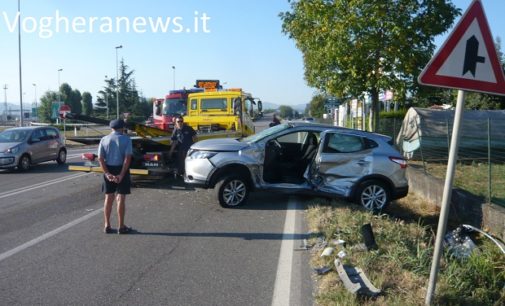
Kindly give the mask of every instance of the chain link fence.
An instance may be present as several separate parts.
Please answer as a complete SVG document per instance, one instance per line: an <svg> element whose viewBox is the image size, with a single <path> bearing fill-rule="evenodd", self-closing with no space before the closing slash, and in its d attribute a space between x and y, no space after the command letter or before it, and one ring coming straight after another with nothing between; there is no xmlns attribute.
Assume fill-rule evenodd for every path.
<svg viewBox="0 0 505 306"><path fill-rule="evenodd" d="M458 153L458 159L455 171L454 186L482 197L489 203L497 204L505 207L505 120L488 119L482 120L463 119L460 135L460 143ZM418 147L415 151L403 155L408 155L410 164L415 167L420 167L427 173L439 178L445 179L453 126L453 119L437 120L424 119L423 126L429 126L429 131L437 131L428 133L418 129ZM397 145L403 154L405 145L401 137L397 137L402 123L399 119L387 119L381 122L381 133L394 137L398 140Z"/></svg>

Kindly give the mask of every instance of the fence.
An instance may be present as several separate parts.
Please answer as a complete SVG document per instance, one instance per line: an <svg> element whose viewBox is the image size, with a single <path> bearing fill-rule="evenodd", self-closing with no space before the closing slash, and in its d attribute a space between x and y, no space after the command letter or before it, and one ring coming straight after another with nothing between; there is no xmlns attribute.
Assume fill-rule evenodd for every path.
<svg viewBox="0 0 505 306"><path fill-rule="evenodd" d="M462 125L460 133L460 143L458 153L458 161L455 171L454 186L460 188L482 197L489 203L497 204L505 207L505 121L496 119L474 120L464 119ZM429 126L430 133L418 128L419 148L413 152L410 158L410 164L415 167L421 167L427 173L440 178L445 178L453 125L451 118L443 121L425 119L424 126ZM398 122L384 123L384 129L381 133L392 136L399 134L395 128L400 126ZM399 149L403 148L403 143L398 143ZM387 119L393 121L396 119Z"/></svg>

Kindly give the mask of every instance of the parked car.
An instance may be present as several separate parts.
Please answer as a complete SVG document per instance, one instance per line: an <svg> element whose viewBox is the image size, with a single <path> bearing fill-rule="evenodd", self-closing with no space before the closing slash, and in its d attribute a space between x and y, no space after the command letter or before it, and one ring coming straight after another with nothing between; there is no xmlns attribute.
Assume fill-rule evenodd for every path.
<svg viewBox="0 0 505 306"><path fill-rule="evenodd" d="M59 164L64 164L66 161L67 151L59 132L55 127L21 127L15 128L7 129L0 133L0 168L17 168L21 171L26 171L33 165L39 163L54 160Z"/></svg>
<svg viewBox="0 0 505 306"><path fill-rule="evenodd" d="M224 207L236 207L245 203L251 191L255 189L266 189L294 193L308 194L343 198L354 201L373 211L381 210L392 200L406 196L408 192L408 182L406 178L406 162L398 151L393 146L393 142L390 137L373 133L321 124L302 122L290 122L275 126L258 133L242 139L211 139L198 142L191 147L185 160L185 182L202 188L214 188L220 205Z"/></svg>

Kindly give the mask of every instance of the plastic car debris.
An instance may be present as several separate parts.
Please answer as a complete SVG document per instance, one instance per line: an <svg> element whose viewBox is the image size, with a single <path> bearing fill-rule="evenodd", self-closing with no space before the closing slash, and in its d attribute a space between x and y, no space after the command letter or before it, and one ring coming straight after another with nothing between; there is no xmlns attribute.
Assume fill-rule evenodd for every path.
<svg viewBox="0 0 505 306"><path fill-rule="evenodd" d="M315 244L313 245L313 249L316 250L321 250L327 247L328 243L325 239L324 237L317 237Z"/></svg>
<svg viewBox="0 0 505 306"><path fill-rule="evenodd" d="M468 230L461 226L446 234L444 238L444 243L447 248L448 252L456 258L461 259L469 257L472 253L476 246L468 234Z"/></svg>
<svg viewBox="0 0 505 306"><path fill-rule="evenodd" d="M355 268L351 266L343 265L341 261L337 258L334 262L337 271L340 278L343 282L346 289L352 293L366 296L370 297L374 297L378 296L381 292L381 290L377 288L372 284L364 273L360 268Z"/></svg>
<svg viewBox="0 0 505 306"><path fill-rule="evenodd" d="M333 252L335 249L332 247L326 247L323 251L320 256L322 257L326 256L330 256Z"/></svg>
<svg viewBox="0 0 505 306"><path fill-rule="evenodd" d="M363 252L368 251L368 250L367 246L363 243L361 243L351 246L351 250L357 252Z"/></svg>
<svg viewBox="0 0 505 306"><path fill-rule="evenodd" d="M336 246L340 246L345 247L345 241L341 239L333 239L329 242L332 242L330 243Z"/></svg>
<svg viewBox="0 0 505 306"><path fill-rule="evenodd" d="M308 243L308 240L307 239L303 239L302 244L299 248L295 248L296 251L304 251L308 250L312 248L312 245Z"/></svg>
<svg viewBox="0 0 505 306"><path fill-rule="evenodd" d="M368 250L377 250L378 248L377 244L376 243L372 229L371 224L368 223L368 224L363 225L361 228L361 233L363 237L364 241L365 244Z"/></svg>
<svg viewBox="0 0 505 306"><path fill-rule="evenodd" d="M486 232L470 225L463 224L462 226L466 229L469 230L478 232L482 234L486 237L493 241L500 249L502 252L503 253L505 254L505 245L496 238L492 236Z"/></svg>
<svg viewBox="0 0 505 306"><path fill-rule="evenodd" d="M324 267L314 269L315 271L318 275L322 275L327 274L330 270L331 272L331 267L327 266L322 266Z"/></svg>
<svg viewBox="0 0 505 306"><path fill-rule="evenodd" d="M340 258L343 258L348 255L347 254L346 252L342 250L343 251L338 252L337 256Z"/></svg>

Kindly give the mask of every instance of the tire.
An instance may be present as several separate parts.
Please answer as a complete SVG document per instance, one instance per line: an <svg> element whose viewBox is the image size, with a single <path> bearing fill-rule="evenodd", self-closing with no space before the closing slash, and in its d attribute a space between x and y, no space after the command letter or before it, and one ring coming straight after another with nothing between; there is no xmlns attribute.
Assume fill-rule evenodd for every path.
<svg viewBox="0 0 505 306"><path fill-rule="evenodd" d="M250 186L248 181L241 176L236 175L232 175L220 179L215 187L216 194L218 198L220 205L225 208L231 208L238 207L242 205L246 202L250 192Z"/></svg>
<svg viewBox="0 0 505 306"><path fill-rule="evenodd" d="M390 200L390 193L388 189L385 184L379 181L375 180L370 180L361 183L357 190L355 200L356 204L363 206L367 210L374 212L377 212L383 210L389 204Z"/></svg>
<svg viewBox="0 0 505 306"><path fill-rule="evenodd" d="M58 154L58 158L57 156L56 162L60 165L61 165L65 164L66 160L67 154L66 150L62 149L61 148Z"/></svg>
<svg viewBox="0 0 505 306"><path fill-rule="evenodd" d="M30 155L25 154L23 155L22 155L18 163L18 170L23 172L29 170L31 166L31 160L29 156Z"/></svg>

